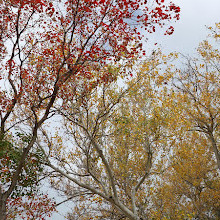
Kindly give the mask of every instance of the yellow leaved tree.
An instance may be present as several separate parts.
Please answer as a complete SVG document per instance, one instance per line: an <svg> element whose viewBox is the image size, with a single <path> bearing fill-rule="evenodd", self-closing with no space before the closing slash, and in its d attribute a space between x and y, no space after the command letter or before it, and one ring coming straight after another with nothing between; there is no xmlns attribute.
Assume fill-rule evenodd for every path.
<svg viewBox="0 0 220 220"><path fill-rule="evenodd" d="M170 89L169 94L169 98L165 98L166 106L174 113L173 116L176 126L170 126L170 131L175 137L170 146L171 150L167 158L168 165L166 171L162 174L154 188L155 196L153 200L154 206L151 217L154 219L220 219L220 175L219 171L220 167L219 127L220 117L220 52L218 48L220 27L219 22L215 28L209 28L211 31L211 40L202 41L198 49L198 57L195 59L184 57L186 63L179 69L171 70L174 72L173 85Z"/></svg>
<svg viewBox="0 0 220 220"><path fill-rule="evenodd" d="M158 174L159 158L168 138L168 123L170 115L166 108L163 107L162 101L159 95L163 92L163 84L171 78L171 74L160 73L160 64L172 58L174 56L166 57L159 52L141 64L141 68L132 69L132 76L126 76L119 79L113 83L112 82L104 84L92 92L84 95L82 100L71 101L57 110L62 117L63 123L61 130L53 137L46 139L47 143L50 147L50 152L47 164L56 174L57 178L53 178L51 182L53 186L64 193L70 199L74 199L74 205L73 213L69 214L68 219L134 219L145 219L149 214L149 209L151 205L150 199L152 195L150 187L153 183L154 176ZM109 69L113 74L120 70L112 65Z"/></svg>

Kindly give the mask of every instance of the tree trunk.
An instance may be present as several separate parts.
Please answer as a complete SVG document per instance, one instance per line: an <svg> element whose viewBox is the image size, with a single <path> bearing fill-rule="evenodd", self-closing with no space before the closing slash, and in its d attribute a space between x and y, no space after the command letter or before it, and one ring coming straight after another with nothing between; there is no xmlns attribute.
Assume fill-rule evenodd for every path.
<svg viewBox="0 0 220 220"><path fill-rule="evenodd" d="M0 220L6 220L6 199L4 195L2 194L0 194Z"/></svg>

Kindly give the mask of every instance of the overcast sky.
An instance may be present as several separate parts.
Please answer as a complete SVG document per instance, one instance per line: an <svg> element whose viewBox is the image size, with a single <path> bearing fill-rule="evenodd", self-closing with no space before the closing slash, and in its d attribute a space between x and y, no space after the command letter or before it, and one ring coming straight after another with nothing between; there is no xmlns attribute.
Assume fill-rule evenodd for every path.
<svg viewBox="0 0 220 220"><path fill-rule="evenodd" d="M158 32L155 33L154 36L149 35L149 39L148 44L149 46L154 45L154 42L158 42L165 52L169 52L174 51L181 52L187 55L193 53L198 45L201 41L205 39L208 33L206 26L214 26L215 22L220 22L220 0L173 0L174 3L180 6L181 10L181 15L180 20L173 24L175 30L172 36L166 35L165 37L162 33Z"/></svg>
<svg viewBox="0 0 220 220"><path fill-rule="evenodd" d="M181 10L181 17L179 21L173 24L175 30L173 35L169 36L164 36L160 31L155 33L154 35L149 35L149 40L146 45L146 50L153 49L153 45L157 42L160 47L161 47L166 54L170 52L175 51L183 53L187 55L194 53L199 43L206 38L208 32L205 26L214 26L215 22L220 22L220 0L173 0L174 3L180 6ZM64 220L65 218L58 214L54 214L50 219L55 220ZM60 206L59 211L64 214L68 209L68 204Z"/></svg>

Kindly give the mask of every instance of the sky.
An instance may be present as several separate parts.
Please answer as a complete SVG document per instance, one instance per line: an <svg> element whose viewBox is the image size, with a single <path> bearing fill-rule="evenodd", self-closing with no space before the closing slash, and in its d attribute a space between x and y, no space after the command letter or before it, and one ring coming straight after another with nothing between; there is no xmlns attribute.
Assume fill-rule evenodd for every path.
<svg viewBox="0 0 220 220"><path fill-rule="evenodd" d="M214 26L215 22L220 22L220 0L173 0L174 3L180 6L181 10L181 16L179 21L172 24L175 29L173 35L163 35L162 31L156 32L155 34L149 35L149 39L145 46L147 51L153 49L154 43L158 43L158 45L164 53L167 53L175 51L180 52L186 55L193 55L200 42L206 39L208 32L206 26ZM68 209L69 211L70 204L64 204L58 208L61 214L55 214L47 220L64 220L63 213L64 215Z"/></svg>
<svg viewBox="0 0 220 220"><path fill-rule="evenodd" d="M173 35L163 35L162 31L156 32L153 36L149 35L149 40L146 46L151 48L154 43L158 43L158 44L166 53L175 51L180 52L187 55L194 53L199 44L202 40L206 39L208 32L206 26L214 26L215 22L220 22L220 0L173 0L174 3L180 6L181 10L181 16L179 21L173 23L175 30Z"/></svg>

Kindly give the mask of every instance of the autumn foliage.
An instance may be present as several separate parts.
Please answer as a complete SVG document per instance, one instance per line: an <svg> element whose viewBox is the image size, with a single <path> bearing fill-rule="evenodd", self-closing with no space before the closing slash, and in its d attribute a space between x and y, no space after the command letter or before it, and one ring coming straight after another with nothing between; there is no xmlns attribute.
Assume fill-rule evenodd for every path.
<svg viewBox="0 0 220 220"><path fill-rule="evenodd" d="M38 182L40 176L45 174L41 166L48 161L42 154L43 150L40 144L40 135L45 140L47 136L44 130L47 121L55 116L58 108L68 109L72 100L76 99L83 103L87 94L100 85L115 81L119 75L126 74L126 65L145 54L142 44L142 40L145 36L146 31L155 32L156 28L166 26L166 34L172 34L174 28L167 26L171 20L179 20L179 7L168 1L163 1L111 0L76 0L53 1L49 0L1 0L0 5L0 82L1 86L0 93L0 117L1 123L0 138L1 148L0 157L1 165L0 214L4 220L7 215L6 201L12 201L13 195L17 195L17 201L23 201L20 197L25 189L25 195L32 195L32 189ZM117 74L110 71L111 64L121 67Z"/></svg>
<svg viewBox="0 0 220 220"><path fill-rule="evenodd" d="M123 86L116 82L103 84L84 97L84 102L75 100L66 108L58 108L64 122L51 139L47 139L44 144L51 147L51 153L48 157L48 166L60 176L51 180L51 185L68 197L73 198L73 210L68 215L68 219L167 219L219 219L220 200L219 164L219 61L219 51L216 44L208 41L203 41L198 48L198 56L194 59L180 56L176 53L172 53L167 56L158 51L153 54L133 71L133 77L121 78L119 82L123 81ZM212 30L212 39L219 40L219 24ZM187 63L178 68L172 64L181 57ZM118 67L112 66L110 71L117 73ZM54 165L53 160L57 160L57 165Z"/></svg>
<svg viewBox="0 0 220 220"><path fill-rule="evenodd" d="M146 57L144 46L149 34L163 28L165 35L171 35L175 29L169 23L180 19L180 8L168 0L9 0L0 0L0 7L0 193L0 218L4 220L13 218L42 220L56 212L56 202L42 189L45 182L64 196L67 201L73 201L71 210L65 218L73 220L103 219L131 219L135 220L152 219L220 219L220 184L219 180L220 160L219 137L220 93L219 68L220 59L218 44L220 37L220 25L210 29L210 38L202 42L197 50L198 55L195 59L179 56L187 62L178 69L173 62L180 59L176 53L165 55L159 50Z"/></svg>
<svg viewBox="0 0 220 220"><path fill-rule="evenodd" d="M103 219L131 219L135 220L152 219L220 219L220 187L219 176L220 164L219 131L220 107L219 54L220 24L210 29L210 38L200 44L197 58L182 57L175 53L166 56L159 50L146 57L144 43L147 38L146 34L156 32L158 28L163 28L165 35L173 34L174 28L169 23L180 19L180 8L168 0L55 0L0 0L0 166L0 218L4 220L13 218L42 220L56 212L56 202L42 189L45 182L64 196L67 201L73 201L71 210L65 218L73 220ZM184 59L185 64L178 68L174 64L177 59Z"/></svg>
<svg viewBox="0 0 220 220"><path fill-rule="evenodd" d="M7 215L7 219L12 219L17 218L26 220L28 219L45 220L47 216L48 217L51 217L51 214L56 210L55 207L55 202L46 195L42 195L32 194L34 195L20 197L14 198L9 199L7 202L7 211L8 209Z"/></svg>

